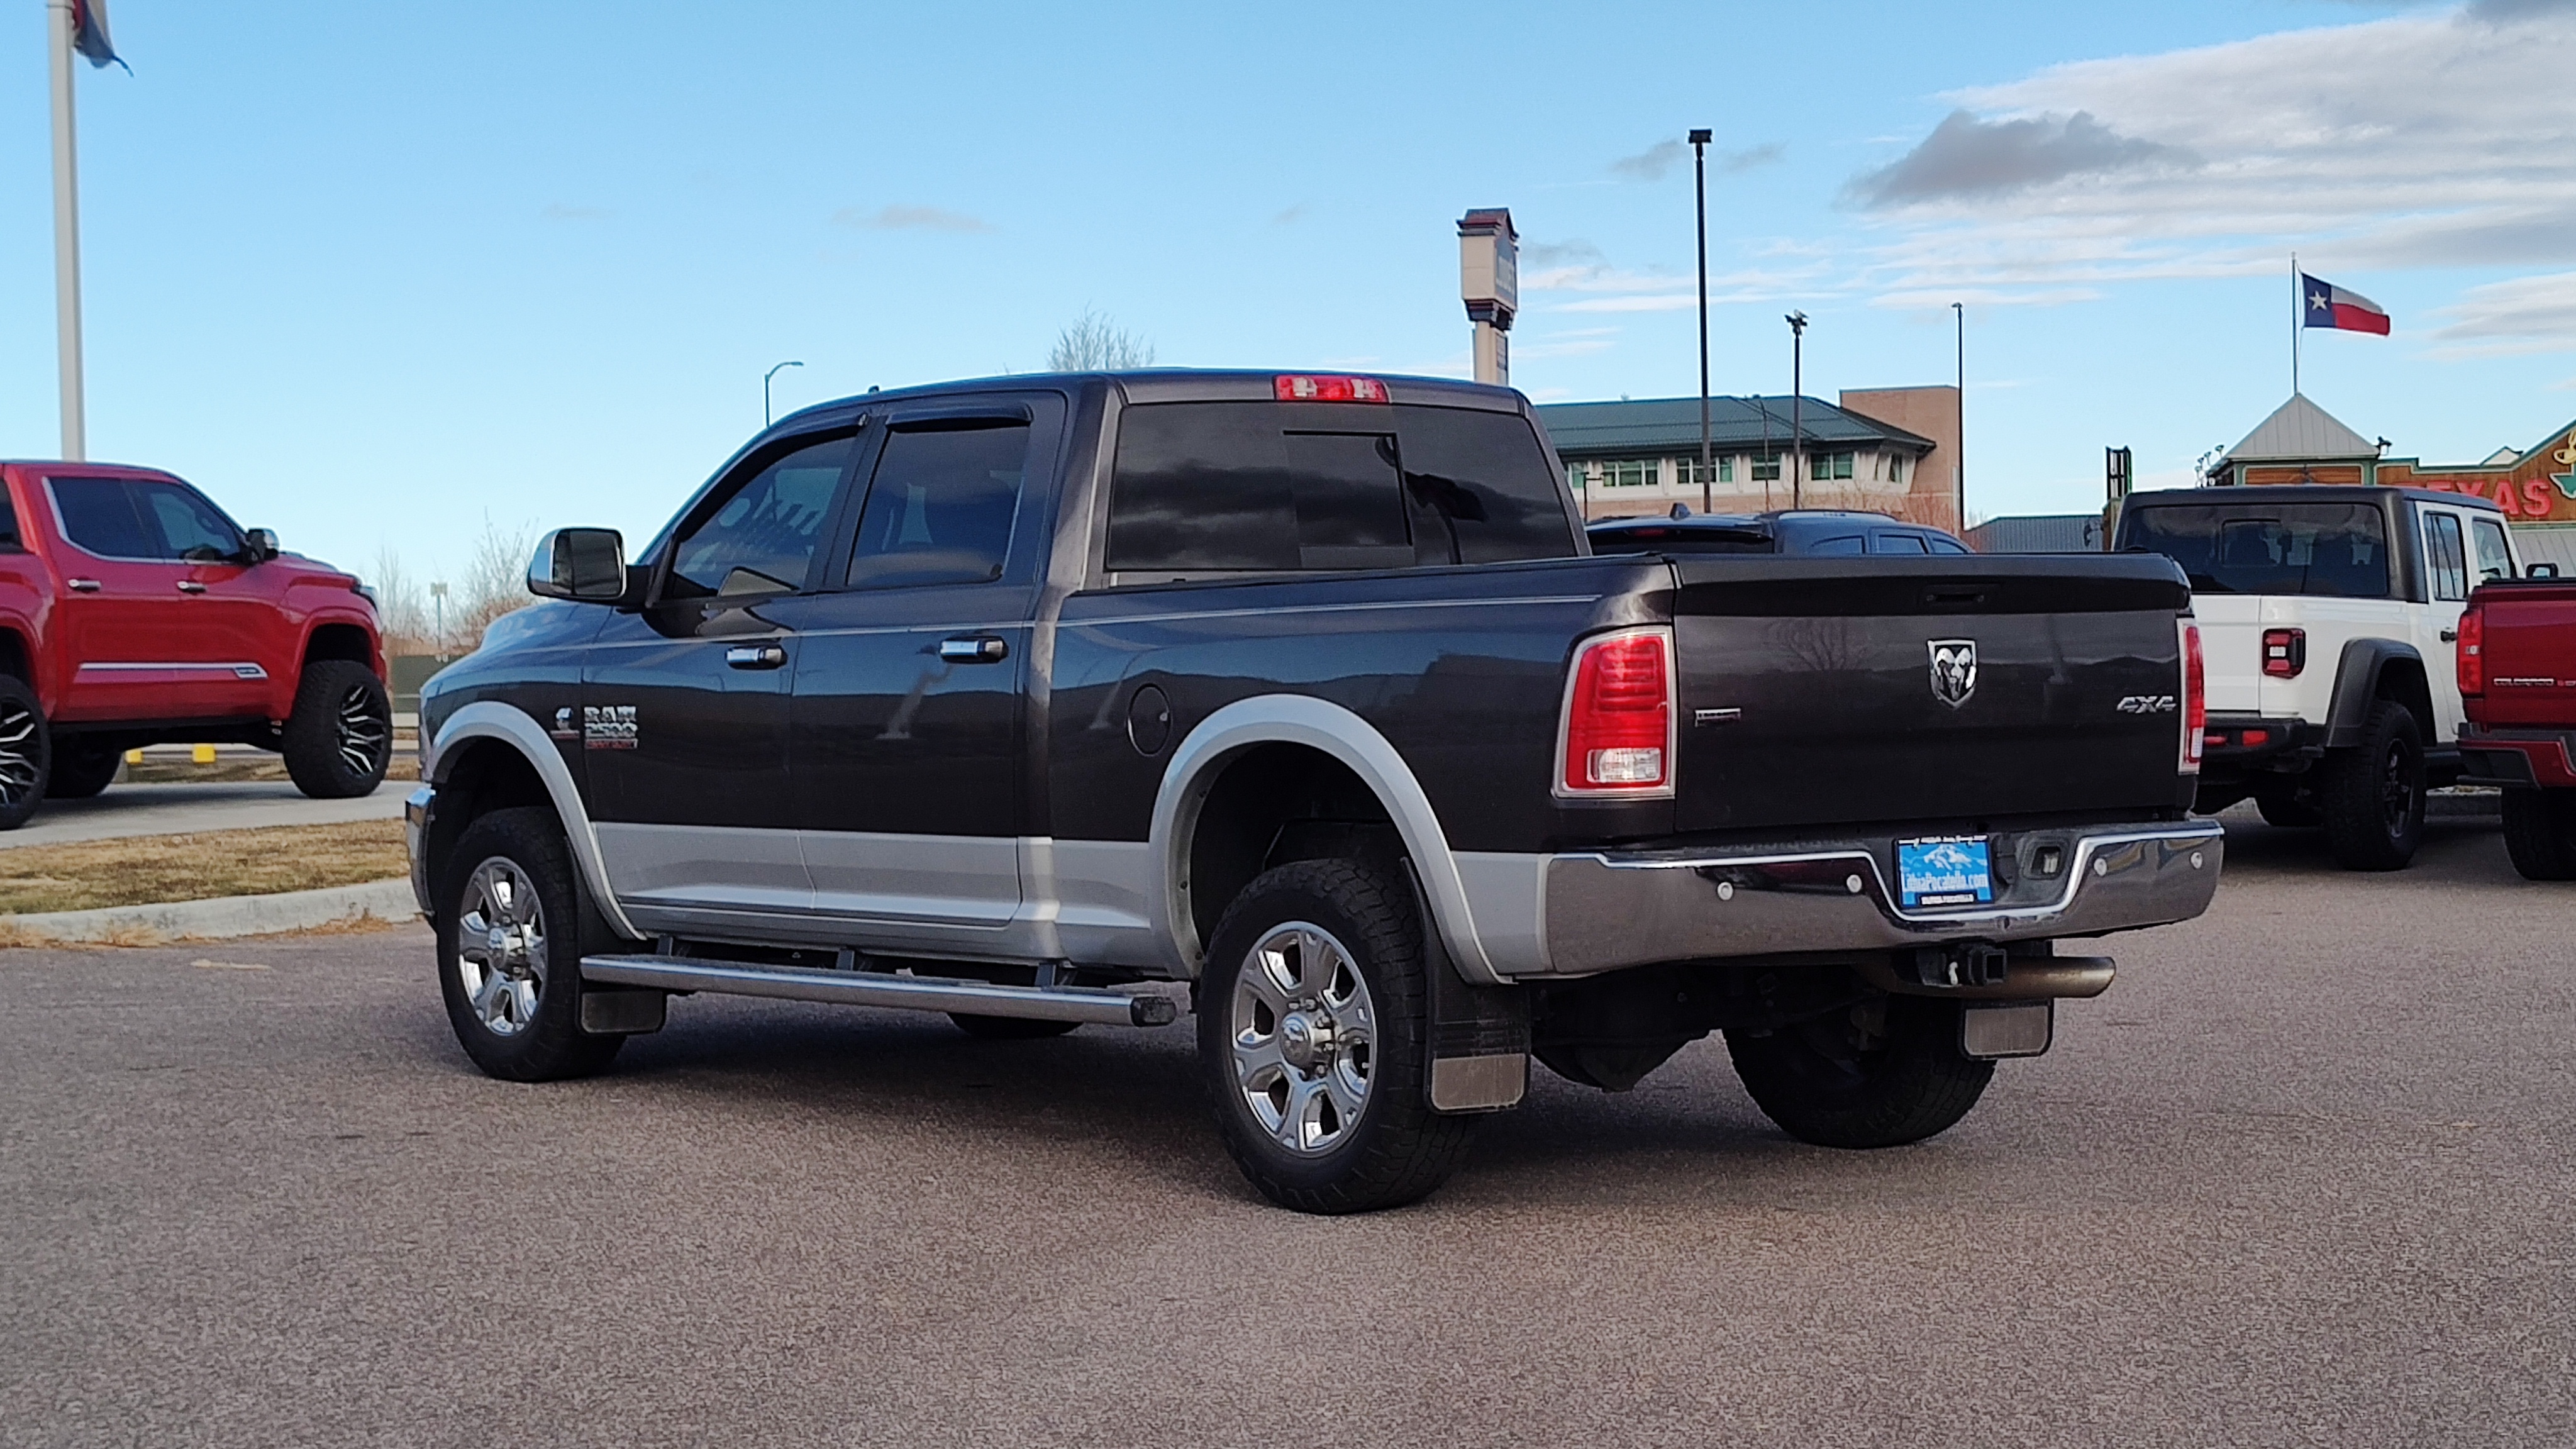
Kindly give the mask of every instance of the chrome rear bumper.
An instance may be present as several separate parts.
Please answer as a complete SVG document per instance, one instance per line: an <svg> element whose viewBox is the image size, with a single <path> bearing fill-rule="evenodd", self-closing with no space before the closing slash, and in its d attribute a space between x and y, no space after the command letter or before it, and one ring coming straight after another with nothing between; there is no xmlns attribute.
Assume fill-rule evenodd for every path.
<svg viewBox="0 0 2576 1449"><path fill-rule="evenodd" d="M1996 942L2092 935L2187 920L2204 912L2215 892L2223 856L2223 829L2215 822L2195 821L1997 836L1996 852L2015 866L2014 878L1991 907L1908 911L1898 907L1881 862L1891 857L1892 841L1838 842L1806 849L1595 852L1554 856L1545 873L1545 935L1553 974L1580 975L1660 962L1801 953L1895 949L1967 939ZM2027 867L2036 852L2053 843L2064 852L2058 876L2038 878Z"/></svg>

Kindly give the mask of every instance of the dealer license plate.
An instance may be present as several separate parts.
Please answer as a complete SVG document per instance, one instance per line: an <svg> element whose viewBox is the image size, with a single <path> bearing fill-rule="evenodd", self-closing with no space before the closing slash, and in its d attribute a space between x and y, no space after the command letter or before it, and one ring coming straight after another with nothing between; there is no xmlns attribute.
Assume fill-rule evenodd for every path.
<svg viewBox="0 0 2576 1449"><path fill-rule="evenodd" d="M1897 841L1896 850L1901 908L1963 906L1993 903L1994 893L1990 843L1985 836L1949 836Z"/></svg>

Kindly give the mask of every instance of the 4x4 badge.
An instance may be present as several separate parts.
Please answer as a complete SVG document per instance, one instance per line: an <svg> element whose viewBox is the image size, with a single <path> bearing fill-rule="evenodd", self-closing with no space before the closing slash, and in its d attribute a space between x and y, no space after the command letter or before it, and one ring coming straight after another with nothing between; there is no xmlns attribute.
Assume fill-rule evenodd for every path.
<svg viewBox="0 0 2576 1449"><path fill-rule="evenodd" d="M1976 642L1970 639L1928 640L1930 686L1934 697L1947 706L1958 709L1973 695L1977 682Z"/></svg>

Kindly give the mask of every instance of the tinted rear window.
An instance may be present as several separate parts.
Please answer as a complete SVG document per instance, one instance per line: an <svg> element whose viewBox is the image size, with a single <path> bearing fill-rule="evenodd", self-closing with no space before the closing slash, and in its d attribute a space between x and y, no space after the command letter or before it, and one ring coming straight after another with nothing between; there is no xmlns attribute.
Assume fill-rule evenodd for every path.
<svg viewBox="0 0 2576 1449"><path fill-rule="evenodd" d="M1259 402L1140 404L1122 414L1112 491L1106 566L1120 572L1270 571L1400 567L1418 563L1485 562L1570 555L1575 545L1554 469L1526 421L1515 415L1457 409Z"/></svg>
<svg viewBox="0 0 2576 1449"><path fill-rule="evenodd" d="M2125 547L2166 554L2184 570L2195 592L2214 594L2265 594L2379 598L2391 591L2387 542L2382 510L2370 504L2318 503L2236 507L2208 504L2132 507L2126 527Z"/></svg>

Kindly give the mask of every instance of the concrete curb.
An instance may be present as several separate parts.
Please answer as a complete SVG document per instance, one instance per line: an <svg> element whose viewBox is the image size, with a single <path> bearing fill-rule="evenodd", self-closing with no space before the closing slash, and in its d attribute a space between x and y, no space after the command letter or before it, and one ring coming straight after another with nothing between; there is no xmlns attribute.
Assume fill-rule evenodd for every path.
<svg viewBox="0 0 2576 1449"><path fill-rule="evenodd" d="M61 942L140 944L169 939L217 939L310 929L369 918L398 923L414 920L419 915L408 880L399 879L342 887L147 905L0 917L0 944L39 944Z"/></svg>

